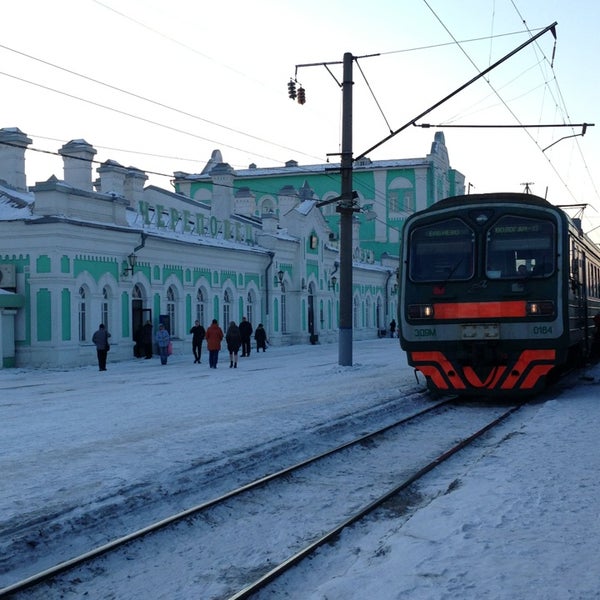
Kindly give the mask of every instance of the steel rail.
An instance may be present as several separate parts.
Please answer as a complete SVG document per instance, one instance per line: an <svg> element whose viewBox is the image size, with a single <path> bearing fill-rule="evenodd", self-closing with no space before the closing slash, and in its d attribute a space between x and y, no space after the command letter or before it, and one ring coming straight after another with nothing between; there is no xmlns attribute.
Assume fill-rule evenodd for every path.
<svg viewBox="0 0 600 600"><path fill-rule="evenodd" d="M258 579L233 595L226 600L244 600L264 588L274 580L296 565L323 545L332 541L345 529L371 513L388 500L407 488L491 429L498 425L523 406L527 402L522 402L507 411L439 456L405 480L378 498L366 505L339 525L275 567Z"/></svg>
<svg viewBox="0 0 600 600"><path fill-rule="evenodd" d="M255 489L277 479L345 449L363 442L368 439L384 433L389 430L407 423L433 411L445 407L457 399L453 396L374 431L368 433L280 470L243 485L222 495L162 519L143 528L111 541L80 555L74 557L0 589L0 599L10 594L35 586L73 568L80 566L85 563L158 531L168 526L200 513L231 498L250 490Z"/></svg>

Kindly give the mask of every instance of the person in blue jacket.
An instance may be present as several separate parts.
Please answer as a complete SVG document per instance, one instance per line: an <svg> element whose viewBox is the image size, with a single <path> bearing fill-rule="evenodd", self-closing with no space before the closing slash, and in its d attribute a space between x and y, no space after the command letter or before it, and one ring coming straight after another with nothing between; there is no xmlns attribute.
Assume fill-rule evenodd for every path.
<svg viewBox="0 0 600 600"><path fill-rule="evenodd" d="M160 323L158 333L157 331L155 338L158 347L161 363L161 364L166 366L168 358L168 351L170 339L169 333L166 329L162 323Z"/></svg>

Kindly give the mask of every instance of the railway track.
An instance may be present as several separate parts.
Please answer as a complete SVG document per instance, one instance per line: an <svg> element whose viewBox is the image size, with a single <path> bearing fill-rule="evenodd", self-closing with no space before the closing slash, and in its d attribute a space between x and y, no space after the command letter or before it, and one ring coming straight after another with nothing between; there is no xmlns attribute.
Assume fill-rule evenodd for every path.
<svg viewBox="0 0 600 600"><path fill-rule="evenodd" d="M128 588L141 580L151 589L164 585L165 571L173 575L172 589L167 595L174 598L185 591L203 598L248 598L322 545L334 539L342 529L358 521L506 418L518 408L460 405L446 400L377 430L245 485L59 564L0 590L0 597L22 598L81 597L102 580L101 590L116 597L128 597Z"/></svg>

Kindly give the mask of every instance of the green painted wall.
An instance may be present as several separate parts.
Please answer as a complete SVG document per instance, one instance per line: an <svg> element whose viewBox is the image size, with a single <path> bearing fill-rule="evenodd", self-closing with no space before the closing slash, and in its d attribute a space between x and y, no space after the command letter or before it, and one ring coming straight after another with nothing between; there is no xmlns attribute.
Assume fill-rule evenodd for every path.
<svg viewBox="0 0 600 600"><path fill-rule="evenodd" d="M96 282L107 273L112 274L115 279L119 280L119 266L118 261L114 259L93 257L76 257L73 261L73 273L75 278L84 272L88 272Z"/></svg>
<svg viewBox="0 0 600 600"><path fill-rule="evenodd" d="M70 272L71 261L70 260L68 256L63 255L61 258L61 273L66 274Z"/></svg>
<svg viewBox="0 0 600 600"><path fill-rule="evenodd" d="M219 318L219 297L215 296L213 300L213 319L217 319L218 322Z"/></svg>
<svg viewBox="0 0 600 600"><path fill-rule="evenodd" d="M51 341L52 337L52 321L51 317L52 313L51 308L51 294L49 290L45 288L38 290L36 297L36 311L38 323L37 324L37 341L40 342Z"/></svg>
<svg viewBox="0 0 600 600"><path fill-rule="evenodd" d="M65 287L61 293L61 305L62 337L63 342L71 340L72 331L71 330L71 291Z"/></svg>

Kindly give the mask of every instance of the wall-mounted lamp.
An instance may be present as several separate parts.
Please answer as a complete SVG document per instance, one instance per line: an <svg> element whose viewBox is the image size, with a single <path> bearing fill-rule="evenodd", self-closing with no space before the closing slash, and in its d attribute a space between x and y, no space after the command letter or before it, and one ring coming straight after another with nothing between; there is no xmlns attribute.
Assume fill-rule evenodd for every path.
<svg viewBox="0 0 600 600"><path fill-rule="evenodd" d="M127 259L129 267L125 267L123 271L124 276L130 273L133 275L135 266L137 265L137 257L135 253L132 253L128 255Z"/></svg>
<svg viewBox="0 0 600 600"><path fill-rule="evenodd" d="M338 270L339 266L339 262L335 261L337 262L334 262L334 267L335 267L329 278L328 283L328 289L331 290L335 290L335 288L337 281L335 274Z"/></svg>
<svg viewBox="0 0 600 600"><path fill-rule="evenodd" d="M282 292L285 292L284 279L284 277L285 273L281 270L280 269L277 273L278 283L281 288Z"/></svg>

